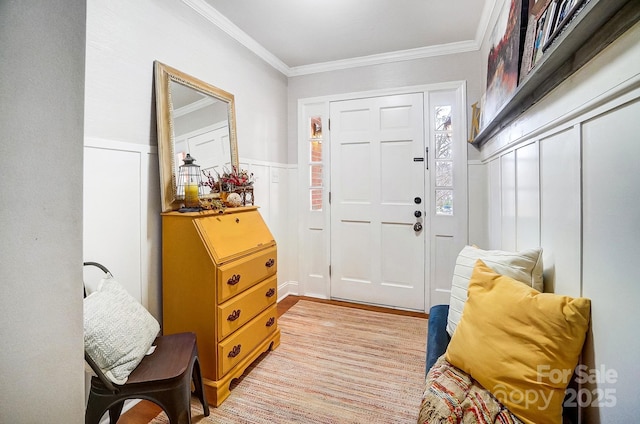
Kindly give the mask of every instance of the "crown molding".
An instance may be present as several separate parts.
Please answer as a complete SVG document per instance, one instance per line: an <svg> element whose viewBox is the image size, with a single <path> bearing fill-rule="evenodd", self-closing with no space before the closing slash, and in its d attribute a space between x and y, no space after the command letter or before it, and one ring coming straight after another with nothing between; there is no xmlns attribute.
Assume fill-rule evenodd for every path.
<svg viewBox="0 0 640 424"><path fill-rule="evenodd" d="M497 7L496 3L500 2L502 6L502 2L499 0L490 0L485 3L476 32L475 39L478 45L479 49L481 49L489 30L492 18ZM495 19L492 26L495 25Z"/></svg>
<svg viewBox="0 0 640 424"><path fill-rule="evenodd" d="M459 42L398 51L333 61L300 66L290 68L288 76L297 76L309 74L367 66L432 57L479 50L479 43L474 40Z"/></svg>
<svg viewBox="0 0 640 424"><path fill-rule="evenodd" d="M234 24L227 18L203 0L183 0L181 1L206 19L215 25L220 29L239 42L277 70L286 75L288 74L290 68L283 62Z"/></svg>
<svg viewBox="0 0 640 424"><path fill-rule="evenodd" d="M398 51L327 62L292 67L288 66L210 5L204 0L182 0L182 2L236 40L273 67L288 77L297 76L352 68L439 56L479 50L488 26L495 1L490 1L488 5L484 8L480 24L477 31L475 40L471 40L459 42Z"/></svg>
<svg viewBox="0 0 640 424"><path fill-rule="evenodd" d="M217 102L217 99L210 96L206 96L206 97L182 107L175 109L173 112L174 117L180 117L204 108Z"/></svg>

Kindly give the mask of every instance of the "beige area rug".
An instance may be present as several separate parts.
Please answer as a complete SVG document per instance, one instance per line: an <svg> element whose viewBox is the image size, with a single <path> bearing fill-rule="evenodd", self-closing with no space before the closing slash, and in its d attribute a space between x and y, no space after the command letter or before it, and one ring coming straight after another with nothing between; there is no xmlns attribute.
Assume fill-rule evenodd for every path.
<svg viewBox="0 0 640 424"><path fill-rule="evenodd" d="M416 423L425 379L425 349L427 326L426 319L356 309L301 300L280 318L281 344L277 349L260 357L233 387L229 398L218 408L211 408L211 416L203 418L201 406L197 400L192 400L193 423L221 423L225 424L252 423L358 423ZM160 413L151 424L168 424L165 413Z"/></svg>

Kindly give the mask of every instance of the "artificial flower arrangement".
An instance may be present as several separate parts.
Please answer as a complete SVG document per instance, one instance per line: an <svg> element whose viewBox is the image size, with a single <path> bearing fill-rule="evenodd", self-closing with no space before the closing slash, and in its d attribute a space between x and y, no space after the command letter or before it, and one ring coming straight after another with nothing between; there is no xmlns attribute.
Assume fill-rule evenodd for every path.
<svg viewBox="0 0 640 424"><path fill-rule="evenodd" d="M222 175L216 172L215 176L209 171L203 170L202 172L206 179L201 184L210 188L211 192L232 192L238 187L248 187L253 185L254 181L254 175L245 170L239 169L233 166L231 171L229 171L225 168Z"/></svg>

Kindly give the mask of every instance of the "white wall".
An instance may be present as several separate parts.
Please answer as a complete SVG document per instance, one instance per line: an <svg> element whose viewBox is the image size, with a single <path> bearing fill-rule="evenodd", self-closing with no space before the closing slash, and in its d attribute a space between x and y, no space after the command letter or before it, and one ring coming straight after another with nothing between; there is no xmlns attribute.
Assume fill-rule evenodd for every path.
<svg viewBox="0 0 640 424"><path fill-rule="evenodd" d="M640 396L637 380L640 370L636 353L640 348L636 325L640 318L640 311L637 307L640 291L636 276L637 240L640 235L640 189L640 168L636 165L639 155L640 109L640 23L623 36L482 147L481 156L485 163L488 188L484 201L489 205L487 220L489 247L510 250L540 245L544 248L545 289L557 293L591 298L592 304L592 323L585 347L583 360L589 370L615 370L617 378L583 385L582 401L596 401L585 408L583 415L587 423L635 422L637 418L637 400Z"/></svg>
<svg viewBox="0 0 640 424"><path fill-rule="evenodd" d="M85 1L47 0L29 2L3 1L0 6L0 138L0 199L2 206L0 213L0 341L0 423L82 423L84 412L82 310L82 156L85 30Z"/></svg>
<svg viewBox="0 0 640 424"><path fill-rule="evenodd" d="M277 163L287 163L287 153L283 141L286 136L286 111L287 81L285 77L180 1L161 2L149 0L136 1L116 0L111 1L89 0L87 8L86 135L95 138L156 145L155 110L153 87L153 61L157 60L234 94L236 102L237 126L240 156Z"/></svg>
<svg viewBox="0 0 640 424"><path fill-rule="evenodd" d="M292 77L289 81L288 108L288 124L289 128L288 155L290 161L296 162L298 145L297 133L298 129L297 114L298 100L308 98L347 93L441 83L456 81L467 81L466 89L468 106L477 101L484 90L484 84L481 80L479 71L482 57L478 51L441 56L347 69ZM478 155L474 148L470 148L471 159Z"/></svg>
<svg viewBox="0 0 640 424"><path fill-rule="evenodd" d="M88 0L87 5L87 40L85 118L85 259L103 262L157 318L161 318L161 232L153 64L155 59L235 95L238 143L241 163L258 176L255 196L262 212L279 245L279 282L283 288L293 272L286 264L295 264L295 260L286 260L293 250L289 246L296 235L286 231L290 217L287 205L290 175L286 142L287 120L287 78L180 1L108 1Z"/></svg>

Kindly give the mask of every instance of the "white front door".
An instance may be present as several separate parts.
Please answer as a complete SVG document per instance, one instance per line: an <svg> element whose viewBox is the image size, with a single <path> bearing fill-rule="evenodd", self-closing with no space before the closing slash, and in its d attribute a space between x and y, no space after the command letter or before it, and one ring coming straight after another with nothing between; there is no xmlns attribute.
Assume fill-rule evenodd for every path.
<svg viewBox="0 0 640 424"><path fill-rule="evenodd" d="M330 103L331 163L331 265L330 288L332 298L413 310L425 311L425 244L427 228L423 218L428 215L425 193L426 164L423 93L412 93L334 102Z"/></svg>

